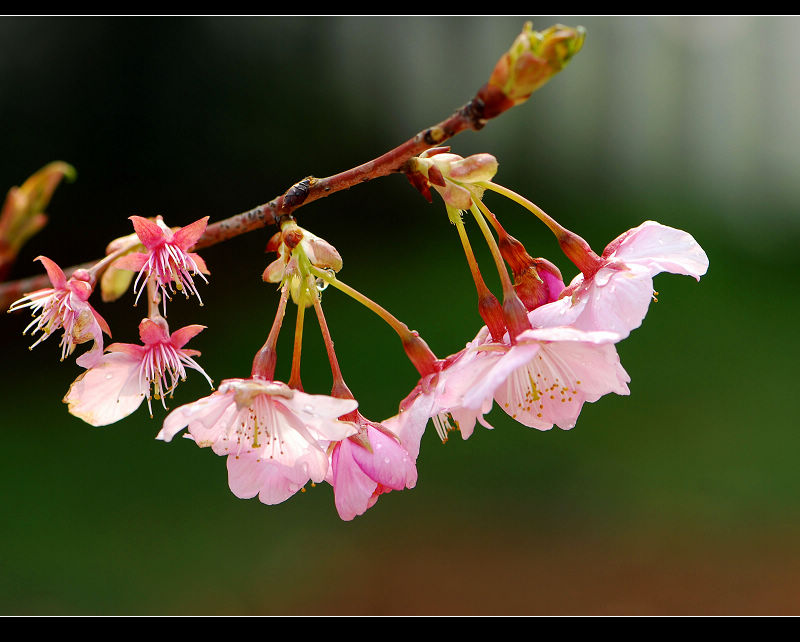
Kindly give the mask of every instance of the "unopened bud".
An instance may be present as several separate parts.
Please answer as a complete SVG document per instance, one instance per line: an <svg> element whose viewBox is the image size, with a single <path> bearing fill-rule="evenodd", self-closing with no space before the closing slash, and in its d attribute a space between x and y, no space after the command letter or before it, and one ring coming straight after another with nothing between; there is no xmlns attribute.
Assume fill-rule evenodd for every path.
<svg viewBox="0 0 800 642"><path fill-rule="evenodd" d="M60 182L64 178L69 182L74 181L77 175L76 170L70 164L60 161L56 161L47 165L27 179L19 189L26 199L28 208L32 212L42 212L49 203L53 193Z"/></svg>
<svg viewBox="0 0 800 642"><path fill-rule="evenodd" d="M520 274L515 274L514 288L527 310L531 311L543 305L557 300L564 288L564 284L559 269L544 259L532 259L531 267Z"/></svg>
<svg viewBox="0 0 800 642"><path fill-rule="evenodd" d="M48 205L54 191L63 178L72 181L76 175L75 169L66 163L59 161L49 164L31 176L19 187L12 187L9 191L0 213L0 281L4 278L14 262L21 247L34 235L43 228L47 221L47 217L44 211Z"/></svg>
<svg viewBox="0 0 800 642"><path fill-rule="evenodd" d="M525 101L554 75L563 69L566 65L581 49L585 38L585 29L581 27L573 28L558 24L540 32L533 31L532 22L527 22L507 53L499 60L488 82L479 92L477 97L483 102L482 117L488 119L496 116L509 108Z"/></svg>
<svg viewBox="0 0 800 642"><path fill-rule="evenodd" d="M541 258L535 259L529 255L520 241L503 231L499 239L499 246L503 257L511 268L514 279L514 288L521 301L529 311L557 299L564 286L561 274L557 267L549 261Z"/></svg>

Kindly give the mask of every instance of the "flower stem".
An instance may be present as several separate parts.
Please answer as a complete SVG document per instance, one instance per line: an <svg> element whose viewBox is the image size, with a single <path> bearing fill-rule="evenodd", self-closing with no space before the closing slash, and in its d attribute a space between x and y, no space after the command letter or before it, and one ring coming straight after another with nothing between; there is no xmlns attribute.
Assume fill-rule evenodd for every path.
<svg viewBox="0 0 800 642"><path fill-rule="evenodd" d="M277 357L276 346L282 323L284 316L289 294L289 286L288 283L283 286L275 318L267 339L264 345L254 357L251 373L253 377L263 378L269 380L273 380Z"/></svg>
<svg viewBox="0 0 800 642"><path fill-rule="evenodd" d="M484 217L484 213L491 218L495 217L480 199L473 198L471 210L485 237L497 266L503 288L503 312L511 343L514 344L518 335L522 332L531 328L526 309L513 287L498 245L494 238Z"/></svg>
<svg viewBox="0 0 800 642"><path fill-rule="evenodd" d="M311 273L322 279L330 285L343 292L363 305L383 319L399 336L407 355L422 376L436 372L435 364L438 360L427 345L416 332L410 330L407 325L401 322L384 308L350 286L342 282L334 275L311 265L309 269Z"/></svg>
<svg viewBox="0 0 800 642"><path fill-rule="evenodd" d="M297 302L297 312L292 361L291 372L288 385L291 388L303 391L300 375L300 368L302 345L302 340L304 319L306 290L303 288Z"/></svg>
<svg viewBox="0 0 800 642"><path fill-rule="evenodd" d="M566 256L581 270L585 277L589 278L595 274L602 264L600 257L595 253L584 239L559 224L539 207L524 197L509 189L490 181L477 183L478 185L507 197L527 209L535 215L553 232Z"/></svg>
<svg viewBox="0 0 800 642"><path fill-rule="evenodd" d="M479 313L489 329L494 340L500 342L505 334L506 329L502 314L502 308L499 302L486 285L481 274L462 220L459 212L454 210L448 205L448 213L458 232L479 297Z"/></svg>
<svg viewBox="0 0 800 642"><path fill-rule="evenodd" d="M95 279L104 272L107 267L114 261L131 250L134 246L138 244L138 240L136 241L131 241L130 245L122 248L118 249L97 262L88 269L89 272Z"/></svg>
<svg viewBox="0 0 800 642"><path fill-rule="evenodd" d="M161 299L156 282L155 276L150 276L147 281L148 316L151 320L163 319L163 317L158 309Z"/></svg>
<svg viewBox="0 0 800 642"><path fill-rule="evenodd" d="M344 381L342 373L335 353L334 346L326 320L322 309L320 297L314 297L314 307L320 327L329 361L333 378L333 382L331 396L338 398L354 399L354 397Z"/></svg>
<svg viewBox="0 0 800 642"><path fill-rule="evenodd" d="M484 209L489 212L485 205L478 199L473 198L471 207L470 209L480 228L486 240L496 265L503 290L504 296L508 296L509 292L513 292L513 286L504 263L499 247L490 230L482 213Z"/></svg>

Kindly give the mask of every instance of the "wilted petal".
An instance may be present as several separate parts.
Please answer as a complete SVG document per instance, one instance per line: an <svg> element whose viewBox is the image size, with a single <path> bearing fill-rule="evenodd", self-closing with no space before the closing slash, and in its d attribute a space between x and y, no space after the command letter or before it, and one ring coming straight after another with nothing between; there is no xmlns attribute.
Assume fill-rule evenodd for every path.
<svg viewBox="0 0 800 642"><path fill-rule="evenodd" d="M472 197L470 192L465 188L447 180L446 187L441 187L434 185L434 187L439 193L447 204L456 209L461 210L469 210L472 203Z"/></svg>
<svg viewBox="0 0 800 642"><path fill-rule="evenodd" d="M450 164L449 173L449 177L460 182L469 183L473 183L483 181L490 181L498 171L498 162L495 157L487 153L480 153L455 161Z"/></svg>

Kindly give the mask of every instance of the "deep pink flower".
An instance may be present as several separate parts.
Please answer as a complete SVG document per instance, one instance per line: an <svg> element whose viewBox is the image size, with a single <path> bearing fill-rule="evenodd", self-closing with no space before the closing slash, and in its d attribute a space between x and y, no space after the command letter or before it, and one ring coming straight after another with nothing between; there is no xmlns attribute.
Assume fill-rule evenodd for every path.
<svg viewBox="0 0 800 642"><path fill-rule="evenodd" d="M32 348L48 338L51 334L60 329L64 331L60 344L62 360L73 352L76 345L93 340L94 344L91 350L79 357L76 362L83 367L89 368L98 362L103 352L103 331L110 336L110 330L106 322L87 301L94 288L94 277L86 270L78 270L67 280L65 275L56 263L44 256L40 256L35 259L41 261L44 266L53 287L36 291L28 294L10 306L9 312L30 307L35 318L25 329L23 333L30 331L43 333L30 348Z"/></svg>
<svg viewBox="0 0 800 642"><path fill-rule="evenodd" d="M589 279L580 273L562 293L558 301L539 307L532 313L531 320L535 326L569 326L584 330L598 330L615 332L623 339L634 329L640 326L654 294L652 277L664 271L693 276L698 280L707 270L709 262L705 253L693 237L684 231L647 221L638 227L625 232L606 247L597 270Z"/></svg>
<svg viewBox="0 0 800 642"><path fill-rule="evenodd" d="M228 456L229 487L238 498L250 498L257 495L264 504L275 504L286 500L310 481L317 483L325 479L329 465L327 449L331 442L340 441L357 431L355 424L337 420L357 407L357 401L310 394L289 388L285 383L258 378L224 380L217 391L209 396L178 408L168 415L157 438L168 442L181 430L188 427L189 436L201 447L211 447L216 454Z"/></svg>
<svg viewBox="0 0 800 642"><path fill-rule="evenodd" d="M63 401L69 405L69 412L94 426L101 426L113 423L129 415L137 409L145 398L152 416L151 397L160 400L166 409L165 397L172 393L180 381L186 379L186 368L198 370L212 386L211 380L205 372L193 359L200 352L182 347L206 327L199 325L189 325L170 334L164 319L144 319L139 326L140 335L143 345L116 343L107 348L108 353L94 366L81 375L71 386Z"/></svg>
<svg viewBox="0 0 800 642"><path fill-rule="evenodd" d="M344 520L351 520L373 506L381 494L394 490L410 489L416 485L417 473L415 462L397 438L383 426L368 421L359 416L362 430L359 434L339 441L334 445L330 458L331 464L328 479L334 489L335 503L339 516Z"/></svg>
<svg viewBox="0 0 800 642"><path fill-rule="evenodd" d="M135 252L124 256L116 261L115 267L139 272L134 285L137 302L150 277L154 276L162 294L164 302L169 299L176 289L184 292L185 296L194 295L202 302L192 277L198 274L206 282L205 274L210 274L200 255L187 251L195 245L205 231L209 217L205 217L174 232L164 224L162 218L158 216L156 222L137 216L130 216L137 235L148 252L144 253Z"/></svg>

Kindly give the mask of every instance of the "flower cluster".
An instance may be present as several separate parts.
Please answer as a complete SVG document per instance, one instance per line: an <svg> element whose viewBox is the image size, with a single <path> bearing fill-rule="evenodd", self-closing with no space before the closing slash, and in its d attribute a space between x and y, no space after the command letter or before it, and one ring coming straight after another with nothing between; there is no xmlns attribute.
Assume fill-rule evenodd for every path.
<svg viewBox="0 0 800 642"><path fill-rule="evenodd" d="M611 393L628 396L630 377L622 365L615 346L641 325L654 297L653 278L662 271L700 278L708 269L708 258L692 235L649 220L617 237L598 255L587 242L517 193L493 181L500 164L488 152L461 158L446 147L432 147L415 157L405 144L372 162L328 179L306 178L277 199L247 215L270 208L280 229L268 242L267 251L278 254L262 273L263 281L277 285L281 297L266 341L254 357L249 377L223 379L218 389L195 359L201 353L185 346L206 327L192 324L171 332L165 317L175 292L201 300L195 277L207 282L208 267L193 248L211 244L207 216L181 228L170 228L161 218L130 217L135 233L112 241L103 260L67 275L53 260L38 256L53 286L28 293L12 305L10 310L30 309L35 317L25 330L39 335L34 346L61 330L61 359L70 356L78 344L94 342L75 362L84 369L63 397L71 414L96 427L112 424L136 411L146 399L151 418L154 398L164 408L189 370L198 371L213 389L210 395L174 408L165 418L156 438L168 442L181 432L195 444L227 458L228 482L233 495L273 505L324 481L332 487L335 509L344 521L368 511L387 492L415 488L422 437L430 421L443 443L454 430L468 440L478 423L486 427L495 404L515 422L539 430L575 427L584 405ZM338 177L339 189L393 171L403 171L429 202L437 192L459 237L478 296L478 313L485 323L462 350L438 359L422 337L377 303L338 278L343 259L333 245L298 225L291 214L318 188L315 199ZM380 422L366 418L344 379L322 308L321 292L330 285L380 317L396 334L420 378L392 416ZM538 33L528 23L472 102L453 117L473 127L526 99L571 60L583 45L584 31L559 25ZM15 256L20 244L44 224L42 209L67 167L59 165L47 168L10 196L0 215L0 277ZM522 242L510 235L484 201L491 194L500 194L534 214L554 235L564 255L579 271L567 286L553 261L530 255ZM146 291L147 315L138 323L140 343L114 343L104 348L103 334L111 335L108 325L88 301L99 279L104 302L120 298L133 283L136 304ZM305 314L313 310L319 323L332 375L331 394L307 394L300 379ZM290 374L286 382L276 380L277 344L289 300L297 306ZM487 287L465 228L472 218L489 249L503 291L498 296ZM408 142L443 140L450 130L438 126Z"/></svg>
<svg viewBox="0 0 800 642"><path fill-rule="evenodd" d="M503 266L500 273L506 301L518 298L527 310L522 321L513 305L504 304L502 315L481 309L487 323L464 349L440 362L436 372L423 377L391 421L409 452L417 456L424 428L430 418L443 442L451 430L459 430L465 440L473 433L476 421L491 428L484 417L495 403L515 421L540 430L574 427L584 402L594 402L609 393L627 395L630 378L621 364L615 345L641 324L654 297L653 277L662 272L690 275L698 280L708 269L708 257L689 233L649 221L615 238L598 257L584 240L562 227L529 201L490 181L497 169L497 162L486 153L464 159L442 148L425 153L413 166L442 195L452 222L461 226L461 213L454 214L453 209L472 211L486 230L485 218L492 222L500 243L493 247L493 237L486 236L494 255L504 256L516 278L512 286ZM527 207L552 229L567 255L581 271L566 288L557 267L545 259L532 259L519 241L510 237L482 201L486 189L496 191ZM465 243L465 250L483 301L485 288L470 247Z"/></svg>
<svg viewBox="0 0 800 642"><path fill-rule="evenodd" d="M58 330L63 330L61 342L62 360L73 352L77 344L94 340L93 348L78 358L75 362L87 370L74 381L64 399L70 413L95 426L108 425L130 415L146 399L152 417L151 399L160 400L164 407L180 381L185 380L187 368L200 372L211 385L211 380L194 358L201 353L183 347L189 340L203 330L205 326L191 325L170 333L167 323L159 311L160 299L176 289L197 294L191 274L209 273L201 257L188 251L199 239L206 227L207 217L174 232L164 224L160 215L155 221L133 216L134 234L111 243L108 256L90 268L76 270L69 279L54 261L39 256L53 287L29 293L11 305L9 311L30 308L35 316L25 331L42 332L34 347ZM144 289L148 290L148 316L139 323L140 344L115 343L103 349L103 333L111 335L108 325L88 302L95 289L97 275L109 271L139 271L134 287L138 299ZM121 281L126 289L132 279L126 278ZM143 245L147 252L137 252ZM115 292L114 299L123 292Z"/></svg>

